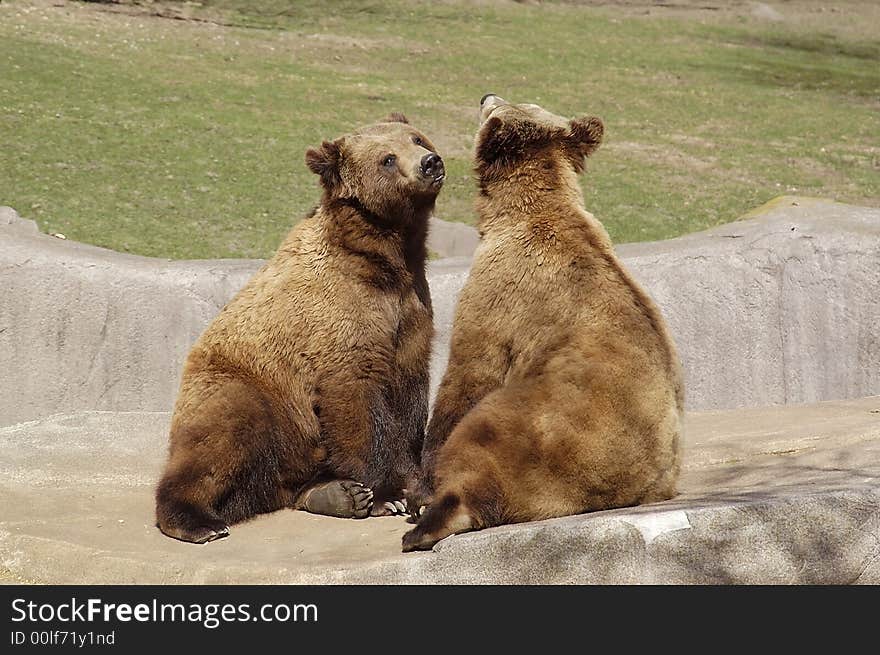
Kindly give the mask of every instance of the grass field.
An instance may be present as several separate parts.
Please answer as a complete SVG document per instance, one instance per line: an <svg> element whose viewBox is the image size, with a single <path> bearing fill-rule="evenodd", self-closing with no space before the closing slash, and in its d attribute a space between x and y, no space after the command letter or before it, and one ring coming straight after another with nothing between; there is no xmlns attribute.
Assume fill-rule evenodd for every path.
<svg viewBox="0 0 880 655"><path fill-rule="evenodd" d="M43 231L124 251L173 258L264 257L273 252L285 232L318 198L317 180L302 163L305 148L399 110L435 140L450 172L437 204L438 217L472 223L471 150L479 98L490 90L515 101L535 101L560 114L599 114L606 122L606 144L594 157L583 181L587 204L618 242L661 239L725 222L782 193L824 196L859 204L880 205L880 41L871 26L880 23L880 3L843 2L835 13L809 0L776 3L783 20L754 15L747 2L701 2L702 9L649 8L650 3L607 3L419 2L218 1L198 3L143 3L138 6L6 0L0 4L0 202L37 221Z"/></svg>

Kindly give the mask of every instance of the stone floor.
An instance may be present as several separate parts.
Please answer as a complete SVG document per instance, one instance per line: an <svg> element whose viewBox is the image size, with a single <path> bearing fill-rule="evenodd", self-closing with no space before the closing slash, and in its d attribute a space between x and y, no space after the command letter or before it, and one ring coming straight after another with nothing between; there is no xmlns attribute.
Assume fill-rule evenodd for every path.
<svg viewBox="0 0 880 655"><path fill-rule="evenodd" d="M400 537L410 526L400 517L345 521L286 510L234 527L229 538L200 547L164 538L153 525L152 490L164 455L169 414L150 412L86 412L49 418L0 428L0 582L79 583L880 583L880 396L863 399L798 406L691 413L686 420L685 461L680 497L664 503L486 530L443 540L429 553L401 554Z"/></svg>

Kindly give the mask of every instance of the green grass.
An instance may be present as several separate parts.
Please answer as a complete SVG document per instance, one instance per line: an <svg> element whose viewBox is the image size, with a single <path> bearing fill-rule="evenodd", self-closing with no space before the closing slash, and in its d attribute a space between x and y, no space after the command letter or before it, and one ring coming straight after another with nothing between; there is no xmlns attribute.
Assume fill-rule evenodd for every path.
<svg viewBox="0 0 880 655"><path fill-rule="evenodd" d="M473 223L471 153L478 98L490 90L516 101L534 101L561 115L598 114L606 121L606 144L593 158L583 182L588 206L618 242L666 238L728 221L782 193L824 196L855 203L880 205L880 41L801 26L619 15L583 6L400 1L340 2L261 2L257 11L236 0L221 0L194 5L151 4L121 12L90 4L0 3L0 202L39 222L42 230L119 250L173 258L264 257L274 251L286 230L319 199L317 180L302 163L305 148L398 110L434 139L450 173L437 205L438 217ZM184 12L196 21L171 20L148 15L155 10Z"/></svg>

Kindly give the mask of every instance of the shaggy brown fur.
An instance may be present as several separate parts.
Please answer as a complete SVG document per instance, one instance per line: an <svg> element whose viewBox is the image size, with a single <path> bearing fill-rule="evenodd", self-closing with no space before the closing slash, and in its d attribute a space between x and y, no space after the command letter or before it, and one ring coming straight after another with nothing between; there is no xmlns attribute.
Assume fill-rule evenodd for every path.
<svg viewBox="0 0 880 655"><path fill-rule="evenodd" d="M679 467L683 387L679 361L658 309L622 266L602 225L585 209L576 174L584 168L584 160L601 142L604 127L597 117L567 121L534 105L512 105L491 94L482 104L482 124L476 139L476 168L481 193L477 203L482 238L469 279L461 293L453 327L450 360L435 403L424 446L421 479L410 482L409 512L428 504L416 527L403 537L403 550L426 549L451 533L662 500L674 496Z"/></svg>
<svg viewBox="0 0 880 655"><path fill-rule="evenodd" d="M292 230L276 253L221 312L196 343L187 359L172 421L168 464L156 493L158 527L168 536L199 543L227 535L227 525L288 506L340 516L402 512L403 482L417 464L427 418L428 366L433 315L425 271L427 222L444 177L443 164L429 140L399 115L307 151L306 164L320 177L324 191L320 206Z"/></svg>

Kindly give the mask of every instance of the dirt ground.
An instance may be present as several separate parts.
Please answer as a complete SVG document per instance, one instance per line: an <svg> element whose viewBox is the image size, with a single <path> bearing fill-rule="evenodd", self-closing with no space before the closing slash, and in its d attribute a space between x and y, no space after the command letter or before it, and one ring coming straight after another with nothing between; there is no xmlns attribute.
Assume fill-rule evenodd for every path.
<svg viewBox="0 0 880 655"><path fill-rule="evenodd" d="M869 39L877 39L877 27L880 22L880 3L869 0L778 0L767 2L743 0L562 0L564 4L581 5L602 8L630 16L637 15L686 18L705 21L738 21L779 22L822 30L840 34Z"/></svg>
<svg viewBox="0 0 880 655"><path fill-rule="evenodd" d="M472 4L481 5L526 4L530 5L557 4L589 6L629 17L636 16L678 18L708 22L777 22L855 38L877 39L877 27L880 23L880 3L869 0L778 0L767 2L748 0L517 0L472 0ZM172 19L225 23L219 12L212 16L212 2L181 2L149 0L121 0L102 4L101 9L107 11L155 15ZM59 0L45 0L47 4L59 4Z"/></svg>

